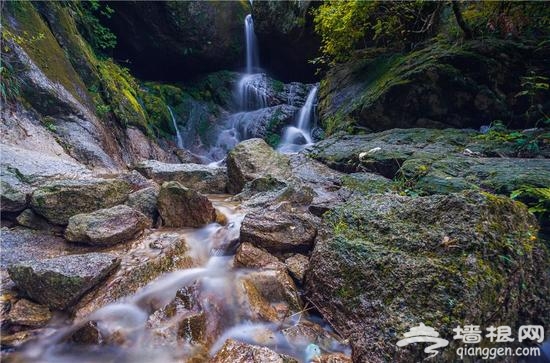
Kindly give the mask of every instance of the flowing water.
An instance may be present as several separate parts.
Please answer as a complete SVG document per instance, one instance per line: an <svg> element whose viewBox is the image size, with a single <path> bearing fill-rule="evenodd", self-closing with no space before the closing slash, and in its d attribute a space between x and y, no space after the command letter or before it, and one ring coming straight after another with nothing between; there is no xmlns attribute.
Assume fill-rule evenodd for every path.
<svg viewBox="0 0 550 363"><path fill-rule="evenodd" d="M284 153L297 152L301 150L312 143L311 130L314 123L315 111L315 104L318 87L313 87L310 91L304 104L300 111L296 126L288 126L285 130L278 149L279 151Z"/></svg>
<svg viewBox="0 0 550 363"><path fill-rule="evenodd" d="M251 74L257 71L259 64L259 58L257 42L256 36L254 30L254 25L252 15L248 14L245 18L245 28L246 50L246 73Z"/></svg>
<svg viewBox="0 0 550 363"><path fill-rule="evenodd" d="M180 132L174 115L172 110L168 105L168 109L171 117L172 122L176 132L176 142L179 149L180 147L180 149L184 147L184 145L181 133Z"/></svg>
<svg viewBox="0 0 550 363"><path fill-rule="evenodd" d="M228 224L224 226L214 223L199 229L189 229L182 232L189 247L188 253L198 262L198 267L168 273L153 281L133 294L101 308L86 317L67 326L55 326L40 338L26 345L18 357L23 362L57 363L62 362L159 362L166 363L191 360L204 361L213 356L229 338L244 342L268 347L282 353L289 354L304 362L309 361L312 347L317 351L349 353L349 348L341 343L326 327L321 339L315 339L301 330L297 324L316 322L323 323L305 311L294 314L276 323L262 320L253 314L243 289L243 279L256 272L249 269L232 268L232 255L226 255L228 251L234 250L238 238L243 215L238 206L219 200L213 200L215 206L227 216ZM92 323L99 336L94 344L76 343L73 336ZM201 335L196 332L196 317L204 322Z"/></svg>

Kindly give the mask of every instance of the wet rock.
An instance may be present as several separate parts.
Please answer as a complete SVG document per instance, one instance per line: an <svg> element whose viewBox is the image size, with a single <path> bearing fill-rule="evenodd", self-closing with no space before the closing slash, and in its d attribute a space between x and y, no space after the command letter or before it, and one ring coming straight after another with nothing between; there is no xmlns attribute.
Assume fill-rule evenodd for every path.
<svg viewBox="0 0 550 363"><path fill-rule="evenodd" d="M246 215L242 223L240 237L242 242L249 242L256 246L260 247L271 253L277 253L307 251L312 247L317 231L313 216L294 212L259 211L255 213L250 213Z"/></svg>
<svg viewBox="0 0 550 363"><path fill-rule="evenodd" d="M38 215L33 212L32 209L26 209L16 217L16 221L22 226L33 229L38 230L49 231L54 227L45 220L45 219Z"/></svg>
<svg viewBox="0 0 550 363"><path fill-rule="evenodd" d="M262 108L257 110L236 113L229 116L225 123L237 130L243 139L258 138L266 139L271 134L277 135L281 134L285 126L290 125L294 119L295 115L299 112L299 108L284 104L271 107ZM273 95L267 92L264 96L269 100L266 102L272 102ZM260 92L262 90L254 89Z"/></svg>
<svg viewBox="0 0 550 363"><path fill-rule="evenodd" d="M152 226L158 217L157 200L158 200L159 188L158 186L148 187L149 188L142 189L130 194L125 204L134 209L142 213L147 216L150 222L149 224Z"/></svg>
<svg viewBox="0 0 550 363"><path fill-rule="evenodd" d="M235 267L255 268L278 269L284 269L285 265L277 258L261 249L256 247L249 243L245 242L239 246L235 255L234 262Z"/></svg>
<svg viewBox="0 0 550 363"><path fill-rule="evenodd" d="M176 181L180 183L184 186L198 191L202 193L225 193L226 189L227 179L226 171L224 167L188 163L184 164L168 164L153 160L147 160L136 165L134 168L148 178L152 179L160 184L170 181Z"/></svg>
<svg viewBox="0 0 550 363"><path fill-rule="evenodd" d="M70 255L41 260L31 260L14 264L8 267L8 273L19 289L23 291L34 300L55 310L63 310L71 306L85 293L104 279L119 265L120 260L112 254L102 253L89 253L80 255Z"/></svg>
<svg viewBox="0 0 550 363"><path fill-rule="evenodd" d="M299 322L282 330L282 332L289 344L293 346L297 349L300 349L306 351L309 344L313 344L322 349L322 351L333 351L338 350L345 351L346 346L339 337L325 329L320 325L302 318ZM351 361L349 356L347 360Z"/></svg>
<svg viewBox="0 0 550 363"><path fill-rule="evenodd" d="M76 180L62 180L49 182L35 190L32 195L31 202L31 206L34 211L44 217L49 221L55 224L66 225L71 216L82 213L88 213L99 209L108 208L124 202L130 192L129 183L116 179L92 179Z"/></svg>
<svg viewBox="0 0 550 363"><path fill-rule="evenodd" d="M412 360L414 353L397 349L390 336L400 336L416 322L436 321L441 336L453 336L452 330L461 321L484 321L489 324L505 321L514 329L526 320L546 324L550 284L547 274L539 272L548 270L548 260L542 242L536 238L537 232L536 221L523 205L506 198L478 192L410 198L389 194L369 196L335 208L325 215L305 279L307 297L343 337L349 339L352 346L354 361L381 360L389 356L397 360ZM450 359L454 350L451 346L447 351ZM373 341L380 342L375 345L367 343Z"/></svg>
<svg viewBox="0 0 550 363"><path fill-rule="evenodd" d="M91 213L75 215L69 218L69 222L65 232L65 237L68 241L84 243L97 246L111 246L128 240L134 237L145 229L148 224L147 217L134 209L124 205L119 205L111 208L98 210Z"/></svg>
<svg viewBox="0 0 550 363"><path fill-rule="evenodd" d="M47 324L52 317L50 310L46 306L37 304L25 299L18 300L8 314L7 318L11 324L32 327L41 327Z"/></svg>
<svg viewBox="0 0 550 363"><path fill-rule="evenodd" d="M314 363L352 363L352 359L350 356L343 353L330 353L326 354L323 354L312 361Z"/></svg>
<svg viewBox="0 0 550 363"><path fill-rule="evenodd" d="M210 361L212 363L262 363L266 362L279 363L297 363L298 361L293 358L279 354L268 348L256 346L229 339Z"/></svg>
<svg viewBox="0 0 550 363"><path fill-rule="evenodd" d="M212 222L216 220L216 211L207 197L191 189L186 188L178 182L172 182L165 182L161 187L158 199L158 207L159 213L165 225L169 227L199 227Z"/></svg>
<svg viewBox="0 0 550 363"><path fill-rule="evenodd" d="M307 256L300 254L295 254L285 260L286 266L292 277L296 279L297 281L302 282L309 263L309 259Z"/></svg>
<svg viewBox="0 0 550 363"><path fill-rule="evenodd" d="M297 289L291 277L287 274L285 270L264 270L247 274L240 278L250 309L249 313L252 320L265 320L273 322L281 322L295 313L301 311L302 307L302 302Z"/></svg>
<svg viewBox="0 0 550 363"><path fill-rule="evenodd" d="M118 251L114 251L120 259L121 267L108 277L104 283L91 290L76 304L74 310L76 318L83 318L100 308L116 301L126 296L132 295L141 288L164 273L195 267L197 262L191 255L189 247L185 239L185 234L180 231L154 231L146 234L138 239L119 246L124 248ZM144 304L152 304L155 302L144 302Z"/></svg>
<svg viewBox="0 0 550 363"><path fill-rule="evenodd" d="M239 193L243 188L247 182L260 177L265 177L269 175L283 181L291 177L291 171L288 158L286 156L279 154L269 146L266 142L261 139L250 139L240 143L228 154L227 161L228 185L228 191L234 194Z"/></svg>

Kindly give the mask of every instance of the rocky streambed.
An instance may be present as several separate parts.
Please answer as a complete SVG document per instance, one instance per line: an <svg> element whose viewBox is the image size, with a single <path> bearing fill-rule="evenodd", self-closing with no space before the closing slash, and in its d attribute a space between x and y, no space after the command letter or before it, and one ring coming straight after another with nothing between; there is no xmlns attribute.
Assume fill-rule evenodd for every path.
<svg viewBox="0 0 550 363"><path fill-rule="evenodd" d="M397 129L375 134L329 138L297 154L279 154L260 139L245 140L232 150L223 164L169 164L152 160L140 162L132 170L100 174L75 163L32 164L16 151L2 165L2 357L8 361L26 362L95 361L192 362L371 362L416 359L423 354L420 348L397 349L394 342L413 325L429 324L448 337L456 325L469 323L518 325L547 324L550 290L547 247L539 232L539 222L522 203L508 199L509 191L523 184L548 185L550 165L547 158L529 159L506 153L506 145L490 145L471 130ZM448 360L454 352L450 349L439 358Z"/></svg>

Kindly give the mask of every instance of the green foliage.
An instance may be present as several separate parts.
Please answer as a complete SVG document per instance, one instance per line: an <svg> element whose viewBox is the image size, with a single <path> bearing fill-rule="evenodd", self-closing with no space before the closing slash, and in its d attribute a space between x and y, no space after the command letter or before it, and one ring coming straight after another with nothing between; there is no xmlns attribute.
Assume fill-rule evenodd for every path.
<svg viewBox="0 0 550 363"><path fill-rule="evenodd" d="M56 130L55 121L56 120L51 117L48 116L43 119L43 123L46 129L50 131L55 133Z"/></svg>
<svg viewBox="0 0 550 363"><path fill-rule="evenodd" d="M512 144L515 151L522 154L535 155L539 152L543 144L546 143L550 139L550 135L547 130L520 131L507 129L505 125L500 121L494 121L487 133L476 136L476 139L494 143L497 144L504 144L508 143Z"/></svg>
<svg viewBox="0 0 550 363"><path fill-rule="evenodd" d="M116 46L117 40L115 35L105 26L101 22L100 18L110 18L114 12L112 8L104 4L97 0L89 0L91 1L69 2L69 4L76 13L77 24L80 32L96 52L103 52Z"/></svg>
<svg viewBox="0 0 550 363"><path fill-rule="evenodd" d="M347 61L355 49L370 46L404 46L420 36L431 34L435 28L436 22L434 21L441 7L435 2L409 1L398 1L394 2L349 0L349 1L326 1L313 12L316 32L321 36L322 44L322 51L327 60L338 62Z"/></svg>
<svg viewBox="0 0 550 363"><path fill-rule="evenodd" d="M529 97L529 107L526 111L527 118L535 117L539 119L535 122L538 124L542 122L547 125L550 124L550 117L545 114L543 106L538 100L544 100L550 88L549 79L550 78L536 74L534 71L530 71L528 76L521 77L521 83L522 91L516 94L515 97Z"/></svg>
<svg viewBox="0 0 550 363"><path fill-rule="evenodd" d="M544 188L525 185L515 190L510 194L510 198L515 200L519 200L525 203L529 207L529 211L534 214L541 218L548 218L550 213L550 187Z"/></svg>
<svg viewBox="0 0 550 363"><path fill-rule="evenodd" d="M464 2L465 5L463 13L463 17L477 35L489 35L503 37L526 35L540 33L547 33L550 29L550 8L543 2L537 2L527 1L523 2L501 1L491 1L475 2Z"/></svg>

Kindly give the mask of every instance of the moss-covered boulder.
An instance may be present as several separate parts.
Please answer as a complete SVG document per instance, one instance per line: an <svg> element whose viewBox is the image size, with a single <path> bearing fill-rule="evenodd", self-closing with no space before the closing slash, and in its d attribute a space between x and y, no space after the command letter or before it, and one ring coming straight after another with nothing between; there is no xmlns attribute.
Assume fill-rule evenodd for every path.
<svg viewBox="0 0 550 363"><path fill-rule="evenodd" d="M112 254L100 253L87 253L89 254L70 255L41 260L32 260L18 263L10 266L8 270L10 277L18 287L34 300L55 310L64 310L76 303L82 295L99 283L118 267L120 260Z"/></svg>
<svg viewBox="0 0 550 363"><path fill-rule="evenodd" d="M345 130L356 126L376 131L394 128L424 127L433 128L458 127L477 127L490 124L494 120L512 120L511 124L520 127L534 125L536 118L525 118L529 103L515 96L522 90L520 78L532 71L544 73L548 44L529 44L507 40L484 39L469 42L456 46L442 41L430 44L421 49L405 54L397 54L393 51L383 49L371 50L357 55L354 60L331 69L321 83L319 94L319 114L329 134L339 130ZM525 59L530 60L528 69Z"/></svg>
<svg viewBox="0 0 550 363"><path fill-rule="evenodd" d="M62 225L66 225L70 217L77 214L92 212L99 209L111 207L124 202L131 190L129 184L123 180L115 179L68 179L48 182L34 191L31 198L31 206L34 211L45 218L52 223Z"/></svg>
<svg viewBox="0 0 550 363"><path fill-rule="evenodd" d="M468 193L411 198L392 194L374 195L337 207L326 214L310 262L305 281L308 298L344 337L351 340L354 361L408 361L425 354L420 350L398 349L395 344L409 328L422 322L439 330L442 338L450 340L453 346L453 327L466 324L497 325L504 323L515 328L525 324L542 324L548 327L548 315L550 281L548 277L549 260L544 243L537 239L537 223L524 205L506 198L483 193ZM454 359L454 349L445 349L442 358Z"/></svg>
<svg viewBox="0 0 550 363"><path fill-rule="evenodd" d="M227 158L228 190L231 193L237 193L241 191L246 183L260 177L265 177L270 175L281 180L285 180L291 177L291 171L288 157L279 154L268 145L264 140L255 138L247 140L240 143L229 153Z"/></svg>

